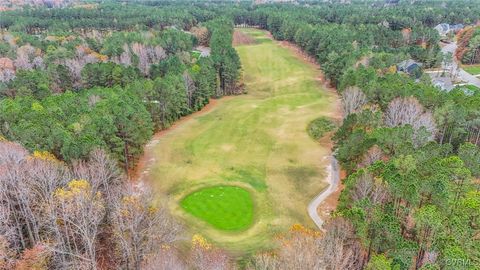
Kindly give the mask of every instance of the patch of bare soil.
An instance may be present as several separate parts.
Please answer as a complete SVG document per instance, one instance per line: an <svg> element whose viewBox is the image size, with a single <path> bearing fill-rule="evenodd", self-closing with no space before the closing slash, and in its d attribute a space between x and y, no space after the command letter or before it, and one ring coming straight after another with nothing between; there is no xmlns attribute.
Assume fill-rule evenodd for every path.
<svg viewBox="0 0 480 270"><path fill-rule="evenodd" d="M155 161L155 157L153 149L159 141L159 139L171 132L180 125L185 122L195 117L203 115L212 110L217 104L221 100L217 99L210 99L209 103L200 110L189 115L185 116L178 120L173 123L169 128L156 132L151 139L148 144L144 145L143 154L137 162L137 164L134 169L130 170L128 174L131 180L139 184L144 180L144 176L148 175L150 165ZM232 96L221 97L222 100L231 98Z"/></svg>
<svg viewBox="0 0 480 270"><path fill-rule="evenodd" d="M252 37L236 29L235 28L233 35L233 46L245 45L254 44L256 43L255 39Z"/></svg>

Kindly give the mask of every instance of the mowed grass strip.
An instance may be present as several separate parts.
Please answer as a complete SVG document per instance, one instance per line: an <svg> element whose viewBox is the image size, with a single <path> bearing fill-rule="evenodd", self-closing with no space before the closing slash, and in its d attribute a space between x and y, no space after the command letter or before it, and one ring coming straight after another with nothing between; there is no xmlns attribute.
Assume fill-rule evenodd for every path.
<svg viewBox="0 0 480 270"><path fill-rule="evenodd" d="M232 231L237 231L246 229L252 224L253 218L253 201L249 192L243 188L232 186L216 186L201 189L188 195L180 202L183 209L194 216L203 220L218 229Z"/></svg>
<svg viewBox="0 0 480 270"><path fill-rule="evenodd" d="M463 65L462 68L469 73L473 75L479 75L480 73L480 65Z"/></svg>

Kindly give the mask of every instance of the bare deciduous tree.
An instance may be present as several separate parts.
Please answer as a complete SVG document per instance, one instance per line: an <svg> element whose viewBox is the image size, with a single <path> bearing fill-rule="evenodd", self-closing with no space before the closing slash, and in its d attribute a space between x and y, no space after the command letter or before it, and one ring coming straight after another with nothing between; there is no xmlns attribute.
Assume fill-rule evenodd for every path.
<svg viewBox="0 0 480 270"><path fill-rule="evenodd" d="M197 38L198 42L198 44L204 46L208 46L209 36L209 32L207 28L205 27L192 27L190 30L191 33Z"/></svg>
<svg viewBox="0 0 480 270"><path fill-rule="evenodd" d="M436 127L433 116L430 112L425 112L424 108L418 101L418 100L412 97L407 98L396 98L390 102L387 109L385 113L384 121L387 126L392 127L407 125L411 125L415 132L414 136L418 135L418 131L423 127L429 132L428 140L433 140L436 134Z"/></svg>
<svg viewBox="0 0 480 270"><path fill-rule="evenodd" d="M119 58L119 63L126 66L130 66L132 63L130 50L128 44L124 44L123 49L123 51Z"/></svg>
<svg viewBox="0 0 480 270"><path fill-rule="evenodd" d="M131 51L137 56L139 61L138 66L140 70L144 75L148 75L150 71L151 64L155 64L166 57L166 53L164 49L160 46L156 46L154 47L145 45L138 43L131 43Z"/></svg>
<svg viewBox="0 0 480 270"><path fill-rule="evenodd" d="M44 69L45 67L43 59L41 56L37 56L33 58L32 63L33 68L40 69Z"/></svg>
<svg viewBox="0 0 480 270"><path fill-rule="evenodd" d="M23 147L16 143L6 142L1 142L0 140L0 153L2 153L2 155L0 155L0 166L3 165L12 164L10 163L17 164L19 163L23 160L28 156L28 151L26 151Z"/></svg>
<svg viewBox="0 0 480 270"><path fill-rule="evenodd" d="M322 259L322 255L323 249L320 242L321 237L319 233L300 226L300 229L291 229L289 233L284 237L280 244L280 248L272 252L259 254L255 256L250 264L248 269L261 269L265 270L288 269L298 270L305 269L325 269Z"/></svg>
<svg viewBox="0 0 480 270"><path fill-rule="evenodd" d="M73 84L78 86L78 84L81 80L81 72L84 66L82 62L81 62L77 59L67 59L66 58L65 63L70 73L72 80L73 80Z"/></svg>
<svg viewBox="0 0 480 270"><path fill-rule="evenodd" d="M256 254L252 259L247 269L252 270L273 270L280 269L280 262L277 255L273 253L269 253L263 252L262 253Z"/></svg>
<svg viewBox="0 0 480 270"><path fill-rule="evenodd" d="M376 145L375 145L371 147L364 155L361 162L359 163L357 167L359 168L363 168L368 166L379 160L381 160L384 156L383 151Z"/></svg>
<svg viewBox="0 0 480 270"><path fill-rule="evenodd" d="M105 212L104 203L100 193L94 192L88 180L73 180L68 183L67 187L56 190L54 194L54 204L51 214L56 218L56 222L52 225L55 232L57 232L56 237L59 244L55 251L64 254L68 258L70 263L72 263L84 265L91 269L97 269L97 257L96 246L100 230L100 226L104 218Z"/></svg>
<svg viewBox="0 0 480 270"><path fill-rule="evenodd" d="M361 110L363 106L367 103L367 98L365 94L359 88L355 87L348 87L342 94L343 115L346 117L350 114L355 113Z"/></svg>
<svg viewBox="0 0 480 270"><path fill-rule="evenodd" d="M122 263L130 269L140 269L143 260L147 257L152 256L157 253L159 248L167 246L168 248L175 241L181 228L170 216L164 208L158 208L152 204L153 201L150 194L139 191L131 187L126 190L116 202L112 216L112 220L114 237L117 239L118 247Z"/></svg>
<svg viewBox="0 0 480 270"><path fill-rule="evenodd" d="M116 198L119 187L125 182L125 180L115 161L109 158L105 151L98 149L91 151L88 161L73 161L72 168L73 178L80 179L89 179L92 189L96 192L101 192L104 196L108 209Z"/></svg>
<svg viewBox="0 0 480 270"><path fill-rule="evenodd" d="M15 77L15 72L13 70L9 69L0 69L0 82L8 82L14 79Z"/></svg>
<svg viewBox="0 0 480 270"><path fill-rule="evenodd" d="M206 248L193 245L188 262L189 266L193 269L200 270L206 269L217 270L228 270L232 268L232 264L231 260L227 254L222 250L214 247Z"/></svg>
<svg viewBox="0 0 480 270"><path fill-rule="evenodd" d="M283 257L280 264L287 267L284 269L321 269L323 266L321 259L322 250L320 246L319 238L313 236L296 233L290 238L285 247L281 251L279 256Z"/></svg>
<svg viewBox="0 0 480 270"><path fill-rule="evenodd" d="M375 179L372 175L368 173L364 173L358 177L357 181L354 186L350 193L351 199L354 201L359 201L363 199L368 198L371 203L376 204L381 204L385 202L388 198L388 188L379 180Z"/></svg>
<svg viewBox="0 0 480 270"><path fill-rule="evenodd" d="M14 265L15 261L15 254L9 246L9 241L8 241L6 236L0 234L0 269L12 269ZM2 218L2 214L0 212L0 218ZM0 226L2 226L1 223ZM1 219L0 222L2 221Z"/></svg>
<svg viewBox="0 0 480 270"><path fill-rule="evenodd" d="M323 237L307 230L298 231L292 231L285 240L279 249L271 253L262 253L255 256L247 269L273 270L280 269L291 269L295 270L312 269L327 269L331 270L358 269L362 268L363 253L359 241L356 239L353 226L348 220L341 218L335 218L326 224L327 233Z"/></svg>
<svg viewBox="0 0 480 270"><path fill-rule="evenodd" d="M32 61L34 56L35 48L30 45L23 45L17 49L17 57L15 61L15 65L16 69L21 69L30 70L34 67Z"/></svg>
<svg viewBox="0 0 480 270"><path fill-rule="evenodd" d="M95 63L99 61L94 55L90 54L86 51L84 47L80 46L76 48L76 54L74 58L72 59L66 59L65 62L65 66L67 66L70 72L70 74L73 80L73 84L76 88L81 86L82 77L81 79L81 72L83 68L86 64L93 63Z"/></svg>
<svg viewBox="0 0 480 270"><path fill-rule="evenodd" d="M185 71L183 74L183 78L186 90L187 99L188 105L191 109L193 105L193 97L196 90L196 87L194 82L192 78L189 74L189 73Z"/></svg>
<svg viewBox="0 0 480 270"><path fill-rule="evenodd" d="M143 44L137 43L133 43L131 46L132 51L138 58L138 67L140 70L144 75L148 75L149 73L150 65L149 60L149 56L146 48Z"/></svg>
<svg viewBox="0 0 480 270"><path fill-rule="evenodd" d="M331 220L327 223L325 228L327 232L325 236L321 239L322 253L322 261L325 269L340 270L348 269L350 270L361 269L363 257L361 245L355 236L353 225L348 220L341 218L336 218Z"/></svg>
<svg viewBox="0 0 480 270"><path fill-rule="evenodd" d="M178 251L172 247L164 247L159 248L158 252L152 256L147 257L142 264L141 270L187 270L188 268L186 264L185 264L180 256Z"/></svg>
<svg viewBox="0 0 480 270"><path fill-rule="evenodd" d="M9 47L13 47L13 48L17 46L16 43L16 41L15 36L14 36L10 33L6 32L8 33L3 33L3 40L11 46Z"/></svg>
<svg viewBox="0 0 480 270"><path fill-rule="evenodd" d="M69 167L64 163L45 153L35 153L31 155L20 145L3 141L0 145L0 227L0 269L4 266L8 269L17 265L27 269L32 264L48 262L48 269L96 269L100 251L105 250L99 240L109 236L110 251L119 250L119 255L112 251L110 255L115 256L130 269L139 269L154 261L163 260L163 269L186 269L185 265L180 262L173 244L181 228L168 214L165 209L155 207L152 196L134 188L124 188L125 178L118 169L116 163L100 150L94 150L86 161L76 161Z"/></svg>
<svg viewBox="0 0 480 270"><path fill-rule="evenodd" d="M401 97L393 99L388 106L385 116L384 120L386 125L392 127L404 125L408 124L413 126L413 123L422 115L424 111L423 107L416 99L412 97L408 98L399 98Z"/></svg>
<svg viewBox="0 0 480 270"><path fill-rule="evenodd" d="M158 46L153 47L152 52L151 60L153 64L154 64L167 57L166 51L160 46L156 45Z"/></svg>
<svg viewBox="0 0 480 270"><path fill-rule="evenodd" d="M9 169L4 169L0 175L0 201L2 202L4 210L9 215L5 217L5 222L3 231L9 231L14 230L14 237L10 237L12 247L19 251L35 244L40 241L39 228L39 217L34 210L36 201L36 199L32 191L27 184L26 179L27 179L23 164L16 164L11 163L7 165Z"/></svg>

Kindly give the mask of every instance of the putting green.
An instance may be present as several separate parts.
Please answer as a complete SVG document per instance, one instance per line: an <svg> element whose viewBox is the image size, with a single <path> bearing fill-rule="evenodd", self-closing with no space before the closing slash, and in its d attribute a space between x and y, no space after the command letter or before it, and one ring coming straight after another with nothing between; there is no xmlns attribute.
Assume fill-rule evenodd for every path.
<svg viewBox="0 0 480 270"><path fill-rule="evenodd" d="M213 187L204 188L187 195L181 202L181 206L189 213L205 221L218 229L232 231L246 229L251 225L253 218L253 202L250 193L246 190L242 188L233 186L215 186Z"/></svg>

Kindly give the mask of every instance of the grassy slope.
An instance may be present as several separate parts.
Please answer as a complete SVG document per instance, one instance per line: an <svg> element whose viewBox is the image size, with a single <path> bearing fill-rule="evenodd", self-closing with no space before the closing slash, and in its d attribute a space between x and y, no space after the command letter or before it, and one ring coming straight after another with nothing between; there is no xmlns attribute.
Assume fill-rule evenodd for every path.
<svg viewBox="0 0 480 270"><path fill-rule="evenodd" d="M221 100L213 110L203 115L190 119L162 137L154 150L156 162L151 169L150 178L159 191L170 194L169 205L174 213L185 220L193 233L201 233L218 244L231 250L241 253L270 246L275 233L286 229L294 223L302 223L313 227L306 210L310 200L325 187L324 176L325 156L329 153L328 149L323 148L309 137L305 129L309 121L323 115L334 115L336 96L322 89L316 79L318 72L315 68L301 61L287 49L266 38L266 33L256 30L243 30L256 37L260 42L254 45L246 45L237 47L242 63L248 94ZM231 233L218 230L187 213L179 206L179 202L190 193L203 187L226 183L243 187L251 192L254 203L254 224L248 229L239 233Z"/></svg>

